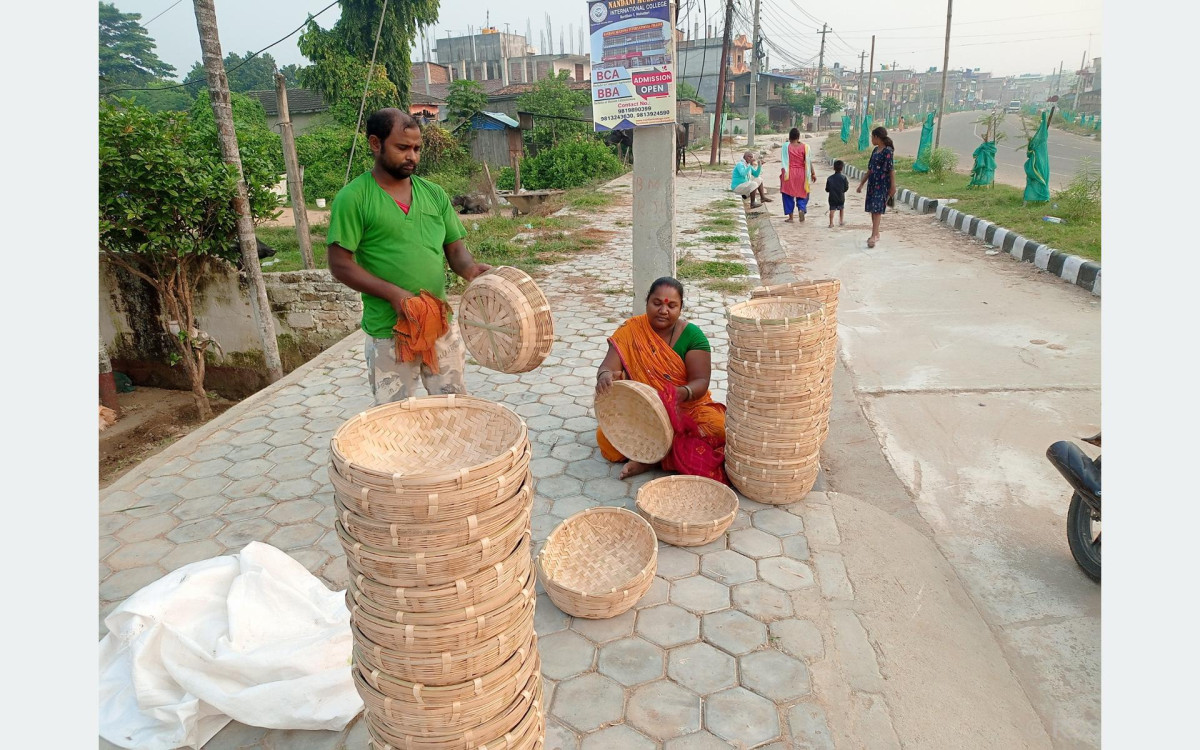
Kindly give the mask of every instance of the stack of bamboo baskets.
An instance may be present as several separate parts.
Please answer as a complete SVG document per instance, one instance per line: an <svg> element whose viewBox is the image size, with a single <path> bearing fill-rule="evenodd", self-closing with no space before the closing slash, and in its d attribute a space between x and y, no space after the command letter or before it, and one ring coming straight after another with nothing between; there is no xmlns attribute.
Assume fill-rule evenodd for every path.
<svg viewBox="0 0 1200 750"><path fill-rule="evenodd" d="M529 440L524 422L507 408L482 399L451 395L411 399L370 409L346 422L331 439L331 474L338 517L334 526L345 550L350 576L347 597L354 639L353 676L365 705L370 744L375 750L535 750L545 743L540 664L534 630L535 578L530 547L530 519L533 495Z"/></svg>
<svg viewBox="0 0 1200 750"><path fill-rule="evenodd" d="M819 472L819 452L828 432L833 370L836 359L836 312L839 281L822 280L755 289L750 300L729 309L727 329L730 339L726 461L726 473L733 484L749 498L768 504L785 504L800 501L811 491Z"/></svg>

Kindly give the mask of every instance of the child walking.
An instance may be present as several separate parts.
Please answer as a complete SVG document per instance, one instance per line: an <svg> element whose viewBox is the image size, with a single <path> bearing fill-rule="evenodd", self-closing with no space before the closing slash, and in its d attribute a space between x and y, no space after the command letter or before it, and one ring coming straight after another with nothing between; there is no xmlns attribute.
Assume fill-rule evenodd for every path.
<svg viewBox="0 0 1200 750"><path fill-rule="evenodd" d="M844 226L844 211L845 195L849 189L849 182L843 173L844 165L843 160L835 160L834 165L834 173L827 178L825 189L828 195L829 215L829 227L833 228L834 213L837 212L839 216L839 226Z"/></svg>

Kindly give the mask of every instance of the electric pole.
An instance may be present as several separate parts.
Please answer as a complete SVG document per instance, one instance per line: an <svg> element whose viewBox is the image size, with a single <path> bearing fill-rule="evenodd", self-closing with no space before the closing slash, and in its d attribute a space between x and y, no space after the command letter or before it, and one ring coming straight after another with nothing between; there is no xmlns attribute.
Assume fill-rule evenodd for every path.
<svg viewBox="0 0 1200 750"><path fill-rule="evenodd" d="M287 176L288 191L292 206L298 243L305 269L312 270L315 266L309 229L306 205L303 196L302 179L295 148L295 142L288 104L285 77L276 71L275 78L278 114L280 119L281 141Z"/></svg>
<svg viewBox="0 0 1200 750"><path fill-rule="evenodd" d="M948 69L948 63L950 42L952 11L952 4L953 0L948 0L945 40L944 58L942 74L941 91L938 110L937 127L936 126L934 148L938 147L940 143L940 134L942 122L944 114Z"/></svg>
<svg viewBox="0 0 1200 750"><path fill-rule="evenodd" d="M873 64L875 44L875 35L872 35L870 58L870 62L868 68L867 95L867 99L864 111L865 118L867 111L870 107L874 77L873 70L874 72Z"/></svg>
<svg viewBox="0 0 1200 750"><path fill-rule="evenodd" d="M823 79L823 63L825 48L825 40L827 32L827 24L823 23L823 29L820 33L821 37L821 42L819 56L819 62L815 90L816 97L815 102L816 106L821 106L821 87ZM820 131L820 115L818 115L815 129Z"/></svg>
<svg viewBox="0 0 1200 750"><path fill-rule="evenodd" d="M257 325L269 382L275 382L283 376L274 323L258 256L257 244L233 121L230 94L219 40L215 10L213 0L193 0L195 13L212 108L224 162L235 166L238 177L233 205L238 215L237 230L243 265L249 282L251 307Z"/></svg>
<svg viewBox="0 0 1200 750"><path fill-rule="evenodd" d="M760 0L754 0L753 38L752 42L749 102L749 125L747 146L752 148L755 144L757 109L758 72L758 55L760 40L760 27L759 22Z"/></svg>
<svg viewBox="0 0 1200 750"><path fill-rule="evenodd" d="M713 131L710 158L710 165L717 165L717 153L720 140L721 120L724 104L726 84L726 72L728 65L731 38L733 7L733 0L727 0L720 66L716 104L715 105Z"/></svg>
<svg viewBox="0 0 1200 750"><path fill-rule="evenodd" d="M861 127L861 123L865 123L865 118L866 114L863 93L863 75L864 69L863 67L867 52L863 51L860 55L860 66L857 96L856 94L857 103L860 107L857 117Z"/></svg>
<svg viewBox="0 0 1200 750"><path fill-rule="evenodd" d="M426 32L423 26L421 31L423 48L425 83L425 92L428 97L430 94L430 83L431 71L429 61L429 50Z"/></svg>
<svg viewBox="0 0 1200 750"><path fill-rule="evenodd" d="M897 61L894 60L891 67L890 86L889 108L888 117L889 121L894 116L896 100L897 77L896 75Z"/></svg>
<svg viewBox="0 0 1200 750"><path fill-rule="evenodd" d="M1056 79L1054 95L1057 96L1060 94L1061 88L1061 78L1065 61L1065 60L1060 61L1060 65Z"/></svg>

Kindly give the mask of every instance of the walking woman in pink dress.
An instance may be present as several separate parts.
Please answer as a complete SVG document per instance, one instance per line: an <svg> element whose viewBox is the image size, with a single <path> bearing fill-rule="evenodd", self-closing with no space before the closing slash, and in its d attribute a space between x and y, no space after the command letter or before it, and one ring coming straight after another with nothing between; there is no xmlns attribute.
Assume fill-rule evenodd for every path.
<svg viewBox="0 0 1200 750"><path fill-rule="evenodd" d="M781 190L784 212L787 217L786 222L793 222L793 212L798 209L800 222L805 220L811 182L816 180L815 166L809 157L808 144L800 142L800 131L796 128L792 128L789 133L789 141L782 151Z"/></svg>

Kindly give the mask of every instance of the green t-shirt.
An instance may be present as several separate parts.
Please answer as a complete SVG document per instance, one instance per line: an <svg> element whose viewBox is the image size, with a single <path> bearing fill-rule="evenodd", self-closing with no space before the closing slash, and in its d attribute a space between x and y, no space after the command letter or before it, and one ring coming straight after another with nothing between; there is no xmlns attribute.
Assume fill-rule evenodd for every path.
<svg viewBox="0 0 1200 750"><path fill-rule="evenodd" d="M694 324L689 322L684 329L675 343L672 348L682 359L686 359L687 352L697 349L711 352L711 347L709 342L704 334L699 327Z"/></svg>
<svg viewBox="0 0 1200 750"><path fill-rule="evenodd" d="M466 232L443 188L417 176L412 176L412 202L406 214L392 197L378 185L371 173L367 172L356 178L337 193L331 206L327 245L336 244L353 253L357 263L369 273L417 295L423 290L445 300L445 264L444 247L466 236ZM362 329L369 335L378 338L391 338L396 321L395 311L388 301L363 293Z"/></svg>

